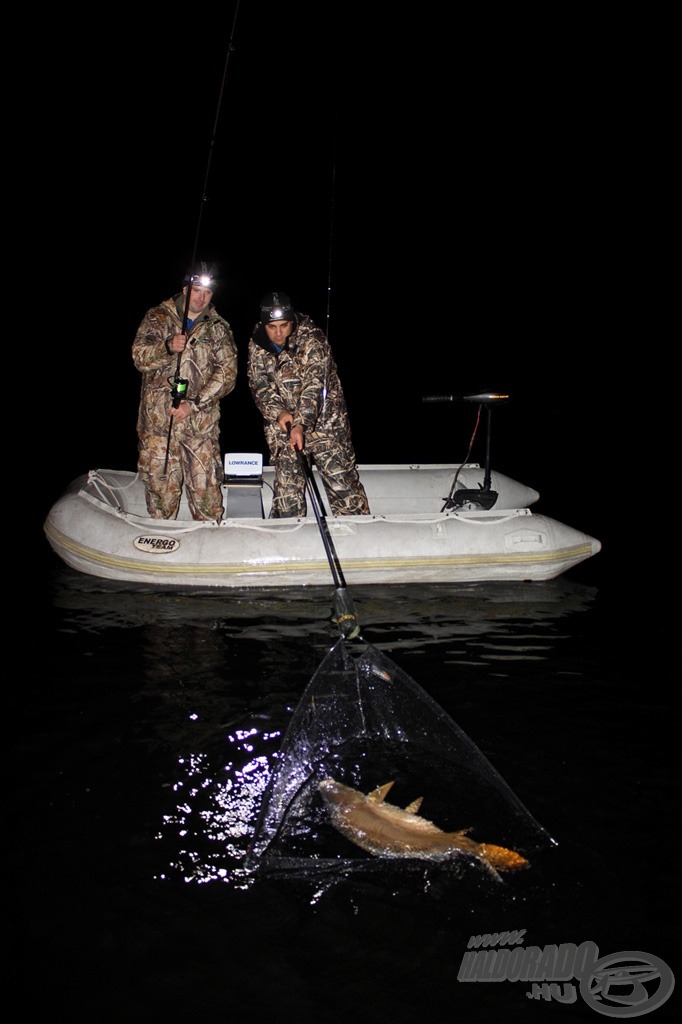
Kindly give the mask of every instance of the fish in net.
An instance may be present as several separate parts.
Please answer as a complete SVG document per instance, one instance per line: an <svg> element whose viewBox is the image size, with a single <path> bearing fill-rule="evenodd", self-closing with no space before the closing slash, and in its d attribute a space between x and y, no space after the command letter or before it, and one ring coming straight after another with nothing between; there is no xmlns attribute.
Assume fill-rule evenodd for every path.
<svg viewBox="0 0 682 1024"><path fill-rule="evenodd" d="M359 652L343 638L334 645L313 676L294 711L265 790L244 868L252 873L348 873L377 871L387 862L447 864L449 869L482 871L498 880L507 869L532 866L534 856L557 845L545 829L539 824L473 742L454 721L408 674L372 645L364 644Z"/></svg>

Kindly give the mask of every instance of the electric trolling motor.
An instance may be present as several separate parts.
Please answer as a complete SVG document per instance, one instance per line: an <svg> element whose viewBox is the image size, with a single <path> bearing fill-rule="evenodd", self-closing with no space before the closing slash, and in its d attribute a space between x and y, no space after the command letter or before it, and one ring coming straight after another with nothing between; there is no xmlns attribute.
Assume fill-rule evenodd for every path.
<svg viewBox="0 0 682 1024"><path fill-rule="evenodd" d="M490 510L498 499L498 493L491 488L490 444L491 432L492 406L505 401L509 398L509 394L493 392L464 395L438 395L424 396L422 400L426 402L453 402L459 400L477 403L480 409L486 407L487 417L486 448L483 485L476 489L465 489L455 490L459 473L458 469L449 495L442 510L459 508L468 503L474 504L485 510Z"/></svg>

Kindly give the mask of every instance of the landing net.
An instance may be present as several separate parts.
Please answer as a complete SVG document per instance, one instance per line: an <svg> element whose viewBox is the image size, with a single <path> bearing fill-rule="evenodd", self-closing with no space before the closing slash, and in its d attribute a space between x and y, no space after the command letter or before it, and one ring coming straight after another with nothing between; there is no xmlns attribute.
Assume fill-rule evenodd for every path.
<svg viewBox="0 0 682 1024"><path fill-rule="evenodd" d="M359 654L342 638L324 659L303 694L287 730L266 789L245 866L251 871L311 869L370 870L383 860L366 853L332 828L318 788L321 779L331 778L366 794L382 784L395 781L387 800L403 808L420 796L424 798L419 813L445 832L471 828L470 836L477 841L502 845L532 858L533 853L556 845L544 828L536 821L484 755L451 718L413 679L373 646L367 644Z"/></svg>

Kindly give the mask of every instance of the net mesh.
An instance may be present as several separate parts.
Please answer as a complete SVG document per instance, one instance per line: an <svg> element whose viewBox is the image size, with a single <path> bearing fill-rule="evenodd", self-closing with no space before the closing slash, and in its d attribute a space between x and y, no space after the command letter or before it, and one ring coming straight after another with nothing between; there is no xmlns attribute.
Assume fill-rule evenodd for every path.
<svg viewBox="0 0 682 1024"><path fill-rule="evenodd" d="M332 778L365 794L388 782L394 782L388 800L402 808L423 796L419 813L445 832L468 829L474 841L501 845L529 857L556 844L543 827L536 821L484 755L451 718L411 677L375 647L363 643L360 651L341 638L325 657L300 699L283 740L264 795L245 867L250 871L323 870L372 871L382 859L365 852L334 829L318 788L321 780ZM465 853L452 859L480 862Z"/></svg>

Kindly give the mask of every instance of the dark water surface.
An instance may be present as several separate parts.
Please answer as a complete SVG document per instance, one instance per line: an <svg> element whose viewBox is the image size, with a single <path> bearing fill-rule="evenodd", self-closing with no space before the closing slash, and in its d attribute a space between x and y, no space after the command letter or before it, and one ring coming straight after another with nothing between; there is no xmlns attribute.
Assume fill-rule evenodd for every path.
<svg viewBox="0 0 682 1024"><path fill-rule="evenodd" d="M243 860L255 827L264 778L305 688L339 636L329 621L332 588L280 591L172 591L107 583L79 575L48 557L47 586L36 598L34 628L12 689L16 704L10 745L11 977L26 1011L59 1020L354 1021L596 1021L603 1012L577 994L572 1002L530 997L530 981L468 982L457 979L470 936L525 929L524 946L594 942L601 957L624 951L642 951L676 969L677 781L671 690L673 665L664 657L664 625L636 587L600 581L598 567L550 582L350 588L366 642L388 656L454 719L558 844L523 872L495 885L459 880L441 866L374 860L367 875L330 878L314 869L301 876L248 877ZM671 1020L677 993L649 1014L656 1021ZM425 766L424 795L439 786Z"/></svg>

